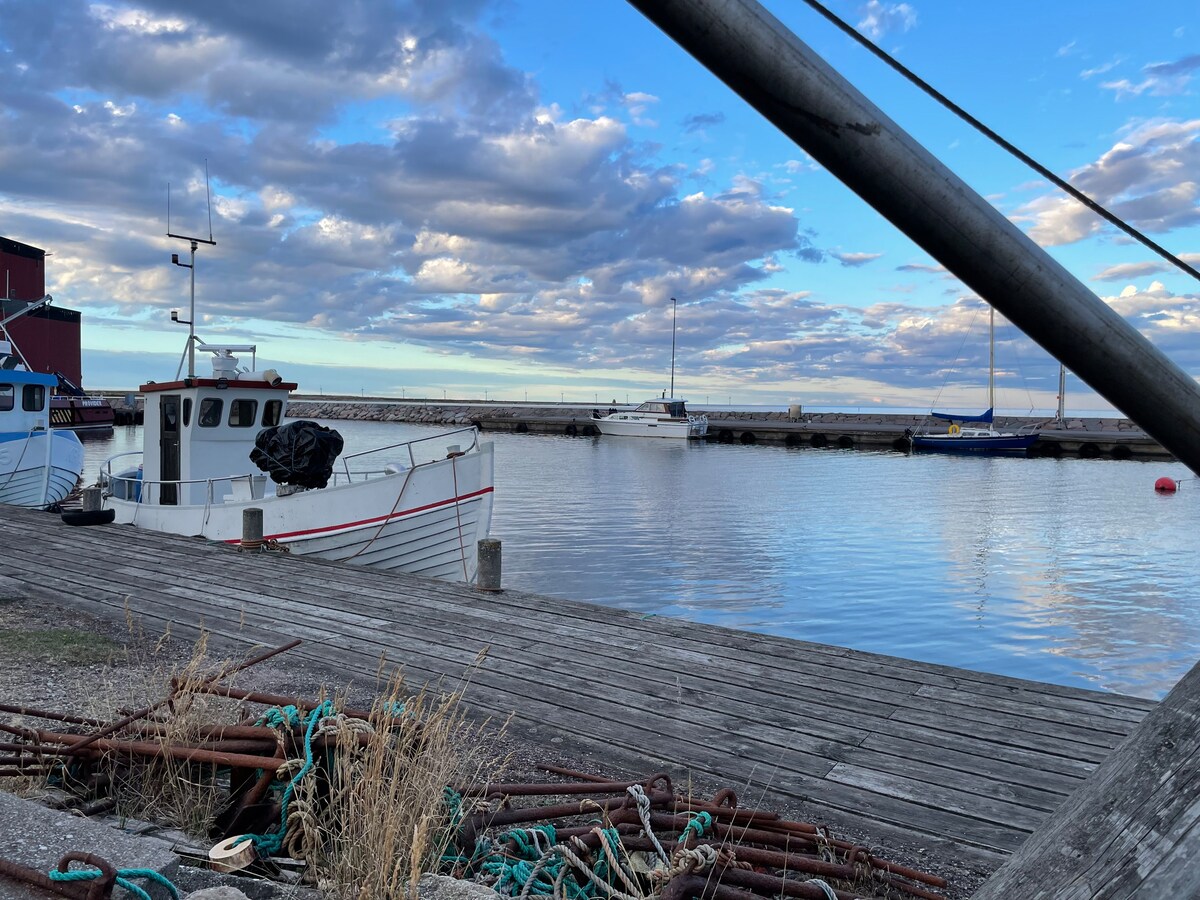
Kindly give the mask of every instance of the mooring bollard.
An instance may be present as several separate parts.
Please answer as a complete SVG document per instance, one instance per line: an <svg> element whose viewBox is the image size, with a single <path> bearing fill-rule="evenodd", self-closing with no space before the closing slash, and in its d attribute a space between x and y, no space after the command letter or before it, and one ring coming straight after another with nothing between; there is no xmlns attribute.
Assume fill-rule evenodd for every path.
<svg viewBox="0 0 1200 900"><path fill-rule="evenodd" d="M478 589L486 591L497 592L501 591L501 576L502 564L501 541L493 538L486 538L478 541L478 569L476 585Z"/></svg>
<svg viewBox="0 0 1200 900"><path fill-rule="evenodd" d="M102 495L100 486L90 486L83 489L82 494L82 511L87 512L100 511L102 506Z"/></svg>
<svg viewBox="0 0 1200 900"><path fill-rule="evenodd" d="M244 551L259 551L263 544L263 509L251 507L243 510L242 519L242 534L240 549Z"/></svg>

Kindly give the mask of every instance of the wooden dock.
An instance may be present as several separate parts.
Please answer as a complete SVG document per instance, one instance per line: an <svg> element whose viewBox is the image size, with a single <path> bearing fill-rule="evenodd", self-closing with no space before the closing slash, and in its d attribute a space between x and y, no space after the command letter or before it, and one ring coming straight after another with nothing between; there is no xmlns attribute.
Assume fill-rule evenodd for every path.
<svg viewBox="0 0 1200 900"><path fill-rule="evenodd" d="M884 846L920 847L990 871L1020 844L1155 705L1149 701L1015 679L510 591L490 595L465 586L276 554L242 554L223 545L118 526L67 528L56 515L5 508L1 520L0 594L54 600L120 619L129 609L153 632L167 627L185 638L202 627L231 642L275 645L297 636L306 642L290 654L332 669L345 679L372 684L381 656L404 669L410 683L428 681L455 688L469 671L466 703L475 714L513 715L517 734L546 742L546 762L553 762L564 745L593 754L607 773L616 765L635 775L663 767L674 774L703 773L734 789L751 805L769 806L773 799L801 800L814 819L867 835Z"/></svg>

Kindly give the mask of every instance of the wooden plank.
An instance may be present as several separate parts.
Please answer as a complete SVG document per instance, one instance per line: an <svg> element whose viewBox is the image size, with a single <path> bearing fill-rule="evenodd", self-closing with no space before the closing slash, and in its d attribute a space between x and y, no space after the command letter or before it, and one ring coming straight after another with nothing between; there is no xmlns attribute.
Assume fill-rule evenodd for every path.
<svg viewBox="0 0 1200 900"><path fill-rule="evenodd" d="M1028 841L975 895L975 900L1000 900L1013 897L1082 900L1086 898L1200 898L1200 665L1194 666L1117 752L1113 753L1063 806L1043 822Z"/></svg>
<svg viewBox="0 0 1200 900"><path fill-rule="evenodd" d="M818 670L811 675L802 675L798 672L788 673L784 683L790 686L799 684L822 688L821 697L829 696L842 709L862 711L862 704L878 700L961 717L973 721L979 717L978 707L952 702L966 700L969 704L971 695L961 691L949 691L931 686L923 686L916 694L923 697L946 697L946 702L931 703L905 699L908 695L876 688L871 699L861 698L862 690L847 688L848 695L839 698L839 685L829 679L828 675ZM1079 712L1051 711L1030 716L1037 721L1022 725L1021 729L1062 738L1078 738L1104 746L1112 746L1128 729L1130 722L1124 719L1112 723L1107 717L1084 715ZM764 682L764 671L751 669L740 677L737 667L727 665L723 668L731 684L770 692L770 685ZM483 633L494 634L496 622L508 621L518 627L528 622L525 616L507 618L494 608L490 613L480 615L479 627ZM577 638L582 642L591 637L592 629L575 631L559 626L553 630L564 639ZM997 704L989 699L985 704L989 709L994 706L1015 712L1029 712L1029 704L1020 705L1010 699ZM1106 730L1113 738L1099 739L1087 732L1070 732L1076 726ZM431 605L427 602L411 608L406 617L409 622L419 621L424 609ZM456 627L460 626L472 616L458 607ZM628 649L640 654L644 645L643 640ZM1042 720L1069 726L1065 728L1041 725ZM673 667L666 675L676 679L679 668ZM1012 718L1003 720L1008 727L1018 727ZM867 711L883 715L886 711L882 707Z"/></svg>
<svg viewBox="0 0 1200 900"><path fill-rule="evenodd" d="M765 706L757 712L749 711L752 716L764 715L795 710L797 718L792 724L797 731L804 733L806 740L814 734L813 721L803 716L804 712L812 709L811 699L807 697L800 700L785 698L767 698ZM854 744L862 740L867 733L861 729L843 729L839 732L822 722L815 730L815 735ZM634 683L642 695L654 697L666 704L674 703L679 685L666 685L667 693L655 693L647 682L638 680ZM718 694L729 677L727 672L716 682L688 684L687 691L710 691ZM806 749L825 753L835 760L846 758L836 748L817 742L807 744ZM349 624L378 629L387 624L380 618L351 618ZM478 652L479 645L465 647L467 656L458 658L457 663L463 665ZM556 660L549 658L536 658L538 665L549 671L555 668ZM453 631L439 636L440 643L454 644L458 637ZM730 701L745 704L746 693L734 693L725 695ZM238 598L240 592L228 590L224 594ZM338 611L330 611L325 615L337 617L344 614ZM492 644L492 657L497 658L496 645ZM981 767L986 768L989 762L980 758ZM405 628L412 628L413 622L406 619ZM618 673L610 673L609 679L619 679ZM294 606L299 602L294 598L288 603ZM869 730L872 726L868 723L864 726ZM149 586L154 587L158 577ZM414 646L409 652L418 652ZM118 572L128 572L124 567ZM127 582L134 583L131 577Z"/></svg>

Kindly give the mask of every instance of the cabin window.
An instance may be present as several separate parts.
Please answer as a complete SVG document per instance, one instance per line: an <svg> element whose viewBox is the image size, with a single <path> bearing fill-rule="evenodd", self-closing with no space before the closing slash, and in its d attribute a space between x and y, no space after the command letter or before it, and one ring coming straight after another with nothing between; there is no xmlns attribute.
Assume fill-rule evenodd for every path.
<svg viewBox="0 0 1200 900"><path fill-rule="evenodd" d="M15 395L15 390L13 385L6 384L0 386L0 411L8 411L14 409Z"/></svg>
<svg viewBox="0 0 1200 900"><path fill-rule="evenodd" d="M199 426L206 428L216 427L220 424L223 405L223 400L215 398L205 398L200 402L198 422Z"/></svg>
<svg viewBox="0 0 1200 900"><path fill-rule="evenodd" d="M262 424L265 427L278 426L281 420L283 404L281 400L270 400L265 403Z"/></svg>
<svg viewBox="0 0 1200 900"><path fill-rule="evenodd" d="M256 418L258 401L251 399L236 399L230 402L229 426L234 427L251 427L256 425Z"/></svg>
<svg viewBox="0 0 1200 900"><path fill-rule="evenodd" d="M30 384L23 387L23 409L26 411L42 411L45 405L45 386Z"/></svg>
<svg viewBox="0 0 1200 900"><path fill-rule="evenodd" d="M183 427L187 428L190 424L192 408L192 398L184 398L182 410L182 419Z"/></svg>

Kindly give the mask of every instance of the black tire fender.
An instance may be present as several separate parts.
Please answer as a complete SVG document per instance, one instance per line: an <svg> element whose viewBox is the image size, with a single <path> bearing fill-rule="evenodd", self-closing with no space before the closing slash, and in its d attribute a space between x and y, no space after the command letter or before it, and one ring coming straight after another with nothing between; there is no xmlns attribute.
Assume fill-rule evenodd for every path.
<svg viewBox="0 0 1200 900"><path fill-rule="evenodd" d="M65 524L73 526L87 526L108 524L114 522L116 509L103 509L101 510L68 510L61 513L62 520Z"/></svg>

